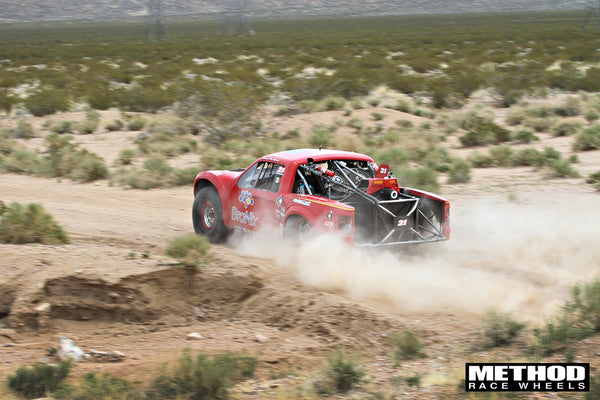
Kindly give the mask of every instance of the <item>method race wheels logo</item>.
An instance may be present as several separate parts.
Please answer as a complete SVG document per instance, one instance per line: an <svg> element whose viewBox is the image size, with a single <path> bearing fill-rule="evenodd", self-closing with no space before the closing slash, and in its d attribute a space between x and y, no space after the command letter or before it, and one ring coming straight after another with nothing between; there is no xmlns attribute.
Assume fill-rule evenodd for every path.
<svg viewBox="0 0 600 400"><path fill-rule="evenodd" d="M251 193L247 190L243 190L240 194L239 197L239 201L243 204L245 209L247 209L249 205L254 205L254 200Z"/></svg>
<svg viewBox="0 0 600 400"><path fill-rule="evenodd" d="M590 390L590 374L589 363L509 363L505 364L497 363L466 363L465 387L466 391L523 391L549 392L568 391L577 392Z"/></svg>

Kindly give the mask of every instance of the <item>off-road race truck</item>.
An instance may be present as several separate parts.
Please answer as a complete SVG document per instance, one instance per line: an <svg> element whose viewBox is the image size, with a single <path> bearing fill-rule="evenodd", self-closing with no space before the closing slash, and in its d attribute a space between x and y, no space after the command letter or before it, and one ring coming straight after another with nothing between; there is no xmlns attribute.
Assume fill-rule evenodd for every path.
<svg viewBox="0 0 600 400"><path fill-rule="evenodd" d="M377 246L441 241L450 238L449 201L441 197L425 191L400 186L387 165L378 166L371 157L353 152L315 149L300 149L280 152L263 156L244 170L218 171L205 171L198 174L194 183L193 224L196 233L204 235L214 242L224 242L233 229L245 232L276 229L286 237L298 241L308 236L326 233L341 235L347 242L360 246Z"/></svg>

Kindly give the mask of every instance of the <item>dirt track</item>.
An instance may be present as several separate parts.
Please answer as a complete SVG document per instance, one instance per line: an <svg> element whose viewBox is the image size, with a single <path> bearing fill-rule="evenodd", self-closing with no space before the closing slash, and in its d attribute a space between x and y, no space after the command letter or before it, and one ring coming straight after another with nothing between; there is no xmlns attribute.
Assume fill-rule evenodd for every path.
<svg viewBox="0 0 600 400"><path fill-rule="evenodd" d="M192 231L191 218L192 193L189 187L143 191L109 186L107 182L85 184L9 174L0 175L0 191L3 202L40 202L70 234L73 243L63 246L2 246L0 261L0 328L0 347L0 374L45 357L46 349L56 346L59 336L68 336L85 350L118 350L128 355L124 363L78 363L75 373L101 369L124 374L141 383L148 379L147 370L154 371L159 361L176 359L181 349L244 350L259 354L258 379L263 381L295 370L316 371L325 353L338 346L363 355L374 386L413 369L433 377L423 390L438 394L440 385L454 388L461 367L479 338L478 326L483 308L494 306L527 316L548 312L565 298L572 283L596 276L598 252L594 246L595 232L579 232L593 225L598 214L598 195L580 179L548 180L526 168L475 170L472 184L444 187L444 194L453 202L453 240L427 253L372 255L316 243L304 253L292 252L283 257L256 237L257 242L213 247L207 267L193 277L162 254L169 239ZM414 329L428 346L428 359L408 363L405 370L393 366L387 336L406 328ZM567 214L581 216L581 225L559 229L564 234L558 243L552 233L555 226L544 221ZM534 215L527 225L498 226L515 212L506 199L514 194L523 213L516 218ZM596 358L597 338L581 343L582 361L591 362ZM478 197L499 202L492 214L476 214L476 222L468 218L480 210ZM585 156L584 168L598 170L598 155ZM199 332L204 339L192 341L185 339L190 332ZM503 357L518 357L518 350L508 348ZM255 387L239 391L253 397L256 393ZM405 388L407 396L419 397L419 393ZM319 270L312 274L310 265Z"/></svg>

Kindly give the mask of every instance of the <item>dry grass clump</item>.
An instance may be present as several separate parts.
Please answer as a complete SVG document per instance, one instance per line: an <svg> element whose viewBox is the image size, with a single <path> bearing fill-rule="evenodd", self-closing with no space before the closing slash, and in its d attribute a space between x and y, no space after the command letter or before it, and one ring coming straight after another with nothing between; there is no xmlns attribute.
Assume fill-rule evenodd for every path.
<svg viewBox="0 0 600 400"><path fill-rule="evenodd" d="M35 243L50 244L56 244L69 243L69 237L65 230L57 223L51 215L46 212L41 204L33 203L27 205L23 205L19 203L12 203L7 206L0 201L0 243L17 244Z"/></svg>

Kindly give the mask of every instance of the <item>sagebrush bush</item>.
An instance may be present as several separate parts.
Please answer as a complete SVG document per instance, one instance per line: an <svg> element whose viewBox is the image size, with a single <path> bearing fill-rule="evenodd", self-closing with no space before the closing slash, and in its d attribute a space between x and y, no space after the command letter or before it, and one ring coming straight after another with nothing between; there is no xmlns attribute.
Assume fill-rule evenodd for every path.
<svg viewBox="0 0 600 400"><path fill-rule="evenodd" d="M86 115L84 120L76 124L76 129L78 133L83 134L90 134L95 132L98 128L100 121L100 115L98 111L89 109L91 110L86 111Z"/></svg>
<svg viewBox="0 0 600 400"><path fill-rule="evenodd" d="M177 260L188 267L195 268L201 267L211 246L209 240L204 236L193 234L182 236L173 239L169 242L165 251L165 254Z"/></svg>
<svg viewBox="0 0 600 400"><path fill-rule="evenodd" d="M426 357L427 356L423 349L425 347L419 339L416 333L410 330L406 330L401 333L397 332L393 334L388 338L394 349L393 355L396 361L417 359Z"/></svg>
<svg viewBox="0 0 600 400"><path fill-rule="evenodd" d="M590 174L586 180L586 183L593 185L596 190L599 191L600 191L600 171L597 171L597 172Z"/></svg>
<svg viewBox="0 0 600 400"><path fill-rule="evenodd" d="M145 400L182 399L193 399L220 400L228 398L228 388L237 382L252 376L256 366L256 358L251 356L234 354L229 352L218 353L211 357L200 351L194 360L189 350L185 350L176 367L169 370L165 367L145 391Z"/></svg>
<svg viewBox="0 0 600 400"><path fill-rule="evenodd" d="M567 310L577 313L579 321L588 325L596 332L600 332L600 280L595 280L590 282L579 284L573 287L571 291L571 296L569 301L566 306Z"/></svg>
<svg viewBox="0 0 600 400"><path fill-rule="evenodd" d="M554 136L560 137L561 136L569 136L574 135L580 132L583 128L583 124L579 120L575 119L568 119L570 120L565 120L558 123L553 127Z"/></svg>
<svg viewBox="0 0 600 400"><path fill-rule="evenodd" d="M349 356L339 349L327 357L327 362L323 370L324 379L314 383L316 391L321 394L345 393L351 390L362 382L365 373L358 364L357 360Z"/></svg>
<svg viewBox="0 0 600 400"><path fill-rule="evenodd" d="M438 181L438 175L436 171L427 167L423 167L419 168L402 168L396 171L395 175L397 176L400 186L413 187L432 192L436 192L440 190L440 185Z"/></svg>
<svg viewBox="0 0 600 400"><path fill-rule="evenodd" d="M71 390L67 398L71 400L143 400L142 394L135 386L132 382L108 372L88 372L79 379L79 385Z"/></svg>
<svg viewBox="0 0 600 400"><path fill-rule="evenodd" d="M514 153L511 147L507 145L501 145L490 148L489 152L491 157L494 161L494 164L501 167L508 167L513 165Z"/></svg>
<svg viewBox="0 0 600 400"><path fill-rule="evenodd" d="M111 122L110 122L105 125L105 129L110 132L118 131L123 129L124 125L124 124L120 119L116 119Z"/></svg>
<svg viewBox="0 0 600 400"><path fill-rule="evenodd" d="M468 183L471 179L471 170L469 162L465 160L461 159L457 159L451 164L449 172L449 183L453 184L460 183Z"/></svg>
<svg viewBox="0 0 600 400"><path fill-rule="evenodd" d="M119 155L115 161L116 165L130 165L132 164L134 159L135 159L136 153L134 150L130 149L123 149L119 154Z"/></svg>
<svg viewBox="0 0 600 400"><path fill-rule="evenodd" d="M586 129L582 132L577 135L575 141L573 145L573 151L587 151L600 149L600 125L596 125Z"/></svg>
<svg viewBox="0 0 600 400"><path fill-rule="evenodd" d="M538 141L539 137L534 134L531 130L527 129L521 129L517 131L515 135L515 139L522 143L524 143L528 144L533 141Z"/></svg>
<svg viewBox="0 0 600 400"><path fill-rule="evenodd" d="M516 151L513 158L513 164L516 166L533 166L539 168L546 164L546 158L544 154L536 149L531 147Z"/></svg>
<svg viewBox="0 0 600 400"><path fill-rule="evenodd" d="M482 322L481 326L483 337L483 343L484 347L489 348L507 345L513 342L521 330L525 329L525 324L513 319L510 315L491 310L487 312Z"/></svg>
<svg viewBox="0 0 600 400"><path fill-rule="evenodd" d="M46 212L41 204L33 203L26 205L14 202L7 206L0 201L0 242L11 244L24 244L29 243L56 244L69 243L69 237L65 230L57 223L51 215Z"/></svg>
<svg viewBox="0 0 600 400"><path fill-rule="evenodd" d="M552 173L552 177L561 178L571 177L572 178L577 178L581 176L577 170L575 170L570 161L566 159L548 159L548 165Z"/></svg>
<svg viewBox="0 0 600 400"><path fill-rule="evenodd" d="M570 357L573 351L573 344L578 341L590 336L593 332L592 327L580 326L574 318L565 313L557 320L550 321L544 327L533 330L535 338L528 350L537 357L542 357L551 355L557 352L563 352Z"/></svg>
<svg viewBox="0 0 600 400"><path fill-rule="evenodd" d="M65 90L57 89L43 89L32 94L24 100L24 104L28 111L35 116L41 117L42 116L53 114L59 111L67 111L70 106L70 99L69 95Z"/></svg>
<svg viewBox="0 0 600 400"><path fill-rule="evenodd" d="M475 151L468 156L467 159L471 164L475 168L488 168L494 166L494 159L488 154L482 153L478 151Z"/></svg>
<svg viewBox="0 0 600 400"><path fill-rule="evenodd" d="M42 176L59 177L68 177L73 180L81 182L91 182L108 177L108 169L101 157L85 149L81 149L75 144L71 143L71 136L64 136L54 133L46 136L46 142L48 146L48 152L41 160L37 173Z"/></svg>
<svg viewBox="0 0 600 400"><path fill-rule="evenodd" d="M64 121L60 121L52 122L49 127L50 131L59 134L69 133L73 133L75 125L75 121L65 120Z"/></svg>
<svg viewBox="0 0 600 400"><path fill-rule="evenodd" d="M71 363L67 361L61 363L56 366L42 363L37 363L30 367L23 366L18 368L13 375L9 375L6 380L8 388L19 396L24 398L31 399L45 397L50 394L59 390L64 386L63 382L67 377L71 367Z"/></svg>
<svg viewBox="0 0 600 400"><path fill-rule="evenodd" d="M32 124L26 121L20 119L17 122L17 126L11 129L11 136L15 138L28 139L32 138L36 136L35 130Z"/></svg>

